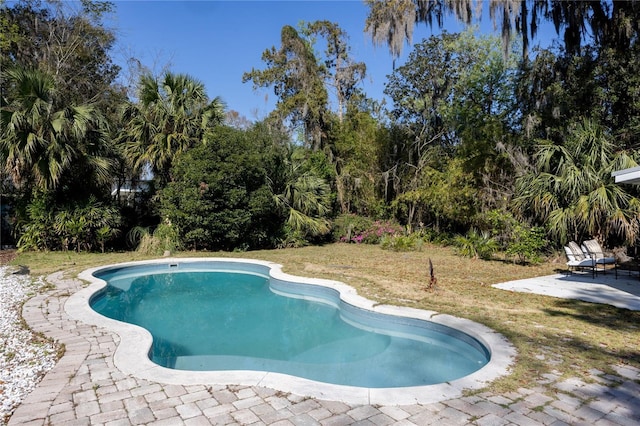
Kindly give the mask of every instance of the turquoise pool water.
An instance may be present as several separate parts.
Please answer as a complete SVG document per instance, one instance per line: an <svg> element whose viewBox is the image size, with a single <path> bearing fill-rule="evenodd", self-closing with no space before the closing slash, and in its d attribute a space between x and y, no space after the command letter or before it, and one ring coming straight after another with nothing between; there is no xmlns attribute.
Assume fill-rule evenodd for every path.
<svg viewBox="0 0 640 426"><path fill-rule="evenodd" d="M426 321L374 313L342 302L333 290L318 286L274 281L265 273L250 267L245 270L221 270L218 264L159 264L113 268L99 271L93 274L109 284L92 297L90 304L95 311L110 318L144 327L153 335L153 344L148 355L152 361L165 367L181 370L244 370L277 372L333 384L375 388L418 386L448 382L475 372L489 361L489 353L477 340L457 330Z"/></svg>

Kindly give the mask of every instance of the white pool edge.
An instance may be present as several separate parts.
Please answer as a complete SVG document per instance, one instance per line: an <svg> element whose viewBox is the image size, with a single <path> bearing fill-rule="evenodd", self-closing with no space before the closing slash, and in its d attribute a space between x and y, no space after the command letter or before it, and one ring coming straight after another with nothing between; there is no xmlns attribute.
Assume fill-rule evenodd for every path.
<svg viewBox="0 0 640 426"><path fill-rule="evenodd" d="M91 284L87 287L71 295L65 304L65 311L74 319L115 332L121 339L114 355L114 364L122 373L139 378L167 384L192 385L196 384L209 385L213 384L259 386L319 399L339 401L350 404L405 405L431 403L459 397L466 391L483 388L496 379L508 374L516 356L516 349L503 335L481 324L468 320L436 312L404 307L381 305L358 295L355 289L341 282L296 276L284 273L280 264L250 259L222 258L206 258L166 258L106 265L85 270L77 276ZM328 384L279 373L248 371L193 371L175 370L160 366L152 362L147 355L152 343L152 337L146 329L104 317L93 310L89 304L90 298L107 284L103 280L93 277L94 272L107 268L151 264L190 262L209 262L213 261L247 263L269 267L271 277L279 280L318 285L334 289L340 293L340 298L348 304L375 312L425 320L459 330L477 339L488 349L491 355L489 362L479 370L467 376L450 382L434 385L394 388L367 388Z"/></svg>

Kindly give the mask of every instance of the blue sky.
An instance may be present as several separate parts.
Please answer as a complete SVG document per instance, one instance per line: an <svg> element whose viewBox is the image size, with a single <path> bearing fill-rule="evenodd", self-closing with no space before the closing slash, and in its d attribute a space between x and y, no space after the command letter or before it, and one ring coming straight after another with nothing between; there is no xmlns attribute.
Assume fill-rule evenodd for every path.
<svg viewBox="0 0 640 426"><path fill-rule="evenodd" d="M212 1L127 1L115 0L116 11L107 24L115 29L118 41L112 55L118 64L125 65L128 57L135 57L156 74L166 66L175 73L186 73L203 82L210 97L219 96L226 102L228 108L239 112L250 120L263 119L273 108L276 99L271 89L254 90L251 82L242 83L242 75L253 68L264 69L265 65L261 59L262 52L273 46L280 47L280 30L285 25L295 26L301 21L329 20L336 23L348 33L353 59L366 63L368 76L363 83L363 89L370 98L382 99L386 76L393 71L393 61L385 46L375 47L364 29L368 9L361 0L339 0L309 1L301 0L279 1L264 0L260 1ZM433 34L430 28L424 24L416 24L413 43ZM462 30L463 26L450 19L446 26L450 32ZM494 26L485 18L482 28L484 32L491 31ZM403 55L395 64L401 64L412 48L406 45Z"/></svg>

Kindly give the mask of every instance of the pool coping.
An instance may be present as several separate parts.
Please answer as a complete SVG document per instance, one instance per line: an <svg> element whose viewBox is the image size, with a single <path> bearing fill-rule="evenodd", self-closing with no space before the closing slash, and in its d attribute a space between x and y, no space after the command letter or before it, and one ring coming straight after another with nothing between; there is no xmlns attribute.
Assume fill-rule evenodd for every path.
<svg viewBox="0 0 640 426"><path fill-rule="evenodd" d="M516 356L515 347L501 334L479 323L445 314L412 308L378 304L357 294L356 289L338 281L296 276L284 273L280 264L256 259L203 257L199 258L164 258L106 265L85 270L78 275L80 279L90 282L88 286L70 296L66 302L64 309L70 316L85 323L105 328L117 334L121 338L114 355L114 364L122 373L167 384L191 385L202 384L261 386L304 396L353 404L403 405L432 403L462 396L465 391L483 388L492 381L509 373ZM457 329L475 338L483 344L491 353L490 361L479 370L465 377L445 383L432 385L396 388L368 388L329 384L279 373L250 371L195 371L175 370L160 366L152 362L147 355L152 343L152 338L149 332L144 328L104 317L93 310L89 305L90 298L107 284L92 275L96 271L111 267L184 262L216 262L214 261L260 265L269 268L269 274L274 279L328 287L339 292L341 300L351 305L374 312L428 321Z"/></svg>

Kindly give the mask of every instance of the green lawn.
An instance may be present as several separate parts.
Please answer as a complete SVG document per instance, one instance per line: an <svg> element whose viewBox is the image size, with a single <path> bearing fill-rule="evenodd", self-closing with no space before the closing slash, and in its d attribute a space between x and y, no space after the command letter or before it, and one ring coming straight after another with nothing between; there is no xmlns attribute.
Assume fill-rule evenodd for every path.
<svg viewBox="0 0 640 426"><path fill-rule="evenodd" d="M608 306L494 289L490 284L553 273L564 268L564 258L534 266L522 266L500 260L486 261L469 259L457 256L452 248L426 245L418 252L396 253L372 245L332 244L323 246L238 253L178 253L177 257L213 256L222 257L241 257L272 261L282 264L285 272L298 275L338 280L355 287L361 295L379 302L432 310L466 318L482 323L505 335L518 349L518 359L512 375L494 382L492 388L496 391L510 391L522 386L535 386L534 381L545 373L556 371L563 375L586 377L589 370L611 371L610 366L618 363L631 364L640 368L640 313ZM62 270L74 275L86 268L107 264L149 258L136 253L78 254L70 252L22 253L11 263L29 266L32 275L43 275ZM433 264L438 285L432 292L426 288L429 281L429 258Z"/></svg>

